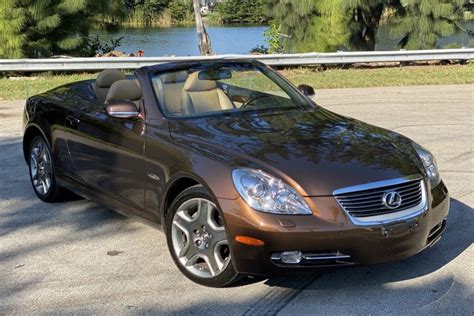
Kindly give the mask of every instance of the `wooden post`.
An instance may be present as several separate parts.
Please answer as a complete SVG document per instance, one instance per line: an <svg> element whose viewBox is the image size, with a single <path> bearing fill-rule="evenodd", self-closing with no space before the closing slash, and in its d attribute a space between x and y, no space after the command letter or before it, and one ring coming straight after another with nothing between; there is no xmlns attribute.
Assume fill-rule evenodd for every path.
<svg viewBox="0 0 474 316"><path fill-rule="evenodd" d="M200 54L203 55L212 55L212 49L210 39L203 24L202 18L200 10L200 1L198 0L193 0L194 14L195 12L196 27L198 39Z"/></svg>

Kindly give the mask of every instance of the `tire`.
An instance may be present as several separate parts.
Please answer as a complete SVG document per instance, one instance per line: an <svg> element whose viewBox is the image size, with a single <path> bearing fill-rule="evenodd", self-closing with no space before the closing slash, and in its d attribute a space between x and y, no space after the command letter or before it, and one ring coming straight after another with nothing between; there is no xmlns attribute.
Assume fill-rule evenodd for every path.
<svg viewBox="0 0 474 316"><path fill-rule="evenodd" d="M180 193L174 200L166 217L165 229L168 247L175 264L186 277L199 284L210 287L224 287L238 280L240 275L234 270L231 262L229 245L227 235L220 211L216 207L212 197L202 186L198 185L189 188Z"/></svg>
<svg viewBox="0 0 474 316"><path fill-rule="evenodd" d="M57 185L54 173L53 157L51 151L51 149L49 145L42 136L35 136L30 145L28 153L28 161L30 180L34 191L38 198L45 202L56 202L62 200L67 193L67 191L61 187Z"/></svg>

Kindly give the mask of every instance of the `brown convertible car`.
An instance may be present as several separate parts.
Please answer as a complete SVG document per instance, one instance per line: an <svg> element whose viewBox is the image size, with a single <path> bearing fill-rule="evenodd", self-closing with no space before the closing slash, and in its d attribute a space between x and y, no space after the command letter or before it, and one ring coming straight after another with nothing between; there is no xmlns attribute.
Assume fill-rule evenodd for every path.
<svg viewBox="0 0 474 316"><path fill-rule="evenodd" d="M295 87L276 72L259 62L245 60L214 59L207 61L173 63L141 68L128 78L117 70L104 70L96 79L66 85L28 99L24 113L24 153L35 193L43 201L52 202L64 197L68 190L127 215L151 223L165 232L171 256L182 273L195 282L209 286L225 286L243 275L272 275L288 270L376 263L409 257L436 243L444 231L449 208L449 196L431 153L404 136L329 111L314 103L310 97L314 91L308 86Z"/></svg>

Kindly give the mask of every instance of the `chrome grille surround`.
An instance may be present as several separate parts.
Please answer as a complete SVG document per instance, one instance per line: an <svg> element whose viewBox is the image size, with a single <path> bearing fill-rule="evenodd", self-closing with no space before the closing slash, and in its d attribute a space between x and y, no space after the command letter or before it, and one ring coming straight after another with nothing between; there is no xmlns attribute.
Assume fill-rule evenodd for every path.
<svg viewBox="0 0 474 316"><path fill-rule="evenodd" d="M428 210L428 203L426 185L422 176L418 175L407 176L407 177L368 183L335 190L333 194L335 198L351 220L356 225L378 225L387 223L407 220L420 215ZM400 194L402 198L401 205L394 209L386 207L383 203L383 196L388 192L396 192Z"/></svg>

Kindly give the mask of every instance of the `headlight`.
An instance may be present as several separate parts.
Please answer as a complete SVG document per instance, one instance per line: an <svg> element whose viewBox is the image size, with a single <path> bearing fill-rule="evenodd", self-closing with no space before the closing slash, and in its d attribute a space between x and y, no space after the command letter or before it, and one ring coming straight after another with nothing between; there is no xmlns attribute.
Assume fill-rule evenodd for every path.
<svg viewBox="0 0 474 316"><path fill-rule="evenodd" d="M310 209L302 197L292 188L282 181L271 176L259 170L247 169L235 169L232 173L233 182L240 195L250 206L256 210L269 213L284 214L312 214Z"/></svg>
<svg viewBox="0 0 474 316"><path fill-rule="evenodd" d="M420 145L415 143L412 145L418 154L424 166L428 176L432 188L436 187L439 183L440 183L441 179L436 161L433 155L426 149Z"/></svg>

